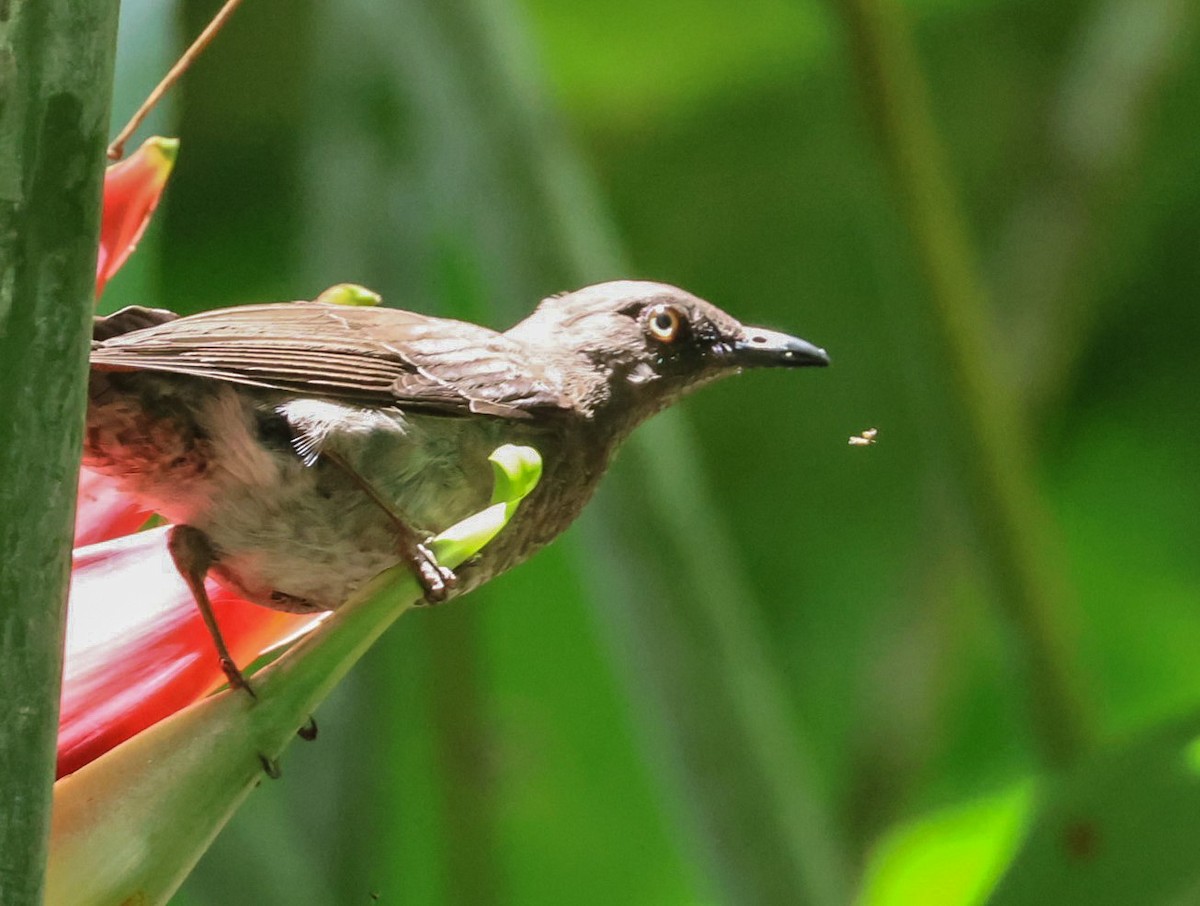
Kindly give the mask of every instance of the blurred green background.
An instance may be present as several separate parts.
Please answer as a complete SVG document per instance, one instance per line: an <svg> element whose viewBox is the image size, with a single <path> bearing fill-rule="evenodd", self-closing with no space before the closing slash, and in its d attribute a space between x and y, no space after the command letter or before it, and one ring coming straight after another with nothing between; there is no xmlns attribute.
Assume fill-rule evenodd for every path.
<svg viewBox="0 0 1200 906"><path fill-rule="evenodd" d="M321 710L321 741L292 747L282 781L261 786L217 841L174 902L201 904L976 902L1007 869L996 902L1195 902L1200 889L1200 777L1189 741L1200 735L1200 417L1200 320L1192 311L1200 273L1200 81L1195 4L1182 0L741 0L344 0L332 3L249 2L158 114L155 130L183 139L177 168L152 232L104 296L107 309L136 302L188 311L243 302L313 297L332 282L363 282L393 305L508 326L549 293L622 276L675 282L747 320L800 334L831 350L831 370L748 375L710 388L642 430L579 525L528 564L453 606L406 614ZM114 121L122 123L217 3L125 0ZM848 436L878 427L874 447L850 447Z"/></svg>

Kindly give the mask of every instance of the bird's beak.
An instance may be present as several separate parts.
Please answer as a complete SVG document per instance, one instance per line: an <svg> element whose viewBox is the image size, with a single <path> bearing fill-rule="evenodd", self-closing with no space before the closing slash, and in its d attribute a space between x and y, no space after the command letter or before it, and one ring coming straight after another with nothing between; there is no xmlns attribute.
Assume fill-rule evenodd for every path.
<svg viewBox="0 0 1200 906"><path fill-rule="evenodd" d="M778 332L756 327L744 327L742 337L733 344L734 358L742 367L778 367L829 366L830 360L825 350L814 345L805 340Z"/></svg>

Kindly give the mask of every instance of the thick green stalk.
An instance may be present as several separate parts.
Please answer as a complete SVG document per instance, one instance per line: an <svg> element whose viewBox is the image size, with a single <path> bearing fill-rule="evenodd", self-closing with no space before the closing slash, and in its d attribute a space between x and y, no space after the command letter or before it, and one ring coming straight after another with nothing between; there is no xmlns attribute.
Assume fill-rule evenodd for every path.
<svg viewBox="0 0 1200 906"><path fill-rule="evenodd" d="M999 381L985 295L970 245L969 234L949 180L946 160L929 109L926 89L906 21L895 0L842 0L838 7L846 23L856 70L866 96L869 115L891 174L926 283L942 359L949 371L947 404L952 422L962 429L947 445L958 455L957 468L967 483L975 521L996 581L1003 615L1013 628L1013 646L1020 660L1037 741L1044 761L1059 766L1077 756L1088 739L1088 722L1083 712L1071 650L1063 626L1063 612L1070 595L1066 579L1054 559L1056 545L1035 485L1027 431L1013 394Z"/></svg>
<svg viewBox="0 0 1200 906"><path fill-rule="evenodd" d="M116 0L11 0L0 4L0 258L0 689L0 702L0 902L17 905L41 902L50 812L71 531L84 406L87 352L118 7Z"/></svg>

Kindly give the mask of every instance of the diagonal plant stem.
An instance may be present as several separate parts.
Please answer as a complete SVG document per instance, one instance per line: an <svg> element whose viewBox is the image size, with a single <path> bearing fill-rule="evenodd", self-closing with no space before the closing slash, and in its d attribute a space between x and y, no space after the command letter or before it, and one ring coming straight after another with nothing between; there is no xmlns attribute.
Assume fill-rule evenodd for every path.
<svg viewBox="0 0 1200 906"><path fill-rule="evenodd" d="M926 284L941 355L950 372L948 402L953 422L962 427L955 446L958 470L968 486L970 504L997 586L997 601L1013 630L1013 647L1019 661L1039 752L1046 764L1058 767L1075 759L1086 746L1091 728L1077 687L1079 682L1063 618L1071 598L1069 585L1053 556L1057 548L1053 531L1035 485L1027 430L1013 394L999 381L985 293L970 246L969 233L947 174L950 170L930 113L927 93L906 20L895 0L841 0L837 7L846 24L856 72L866 99L867 112L892 178Z"/></svg>
<svg viewBox="0 0 1200 906"><path fill-rule="evenodd" d="M91 302L96 268L101 193L118 9L117 1L40 0L0 4L0 272L0 524L0 798L0 902L22 906L41 902L53 775L72 517L82 429Z"/></svg>
<svg viewBox="0 0 1200 906"><path fill-rule="evenodd" d="M209 23L175 63L142 103L108 147L107 155L110 160L117 161L123 157L125 145L166 93L184 74L192 64L214 39L243 0L227 0Z"/></svg>

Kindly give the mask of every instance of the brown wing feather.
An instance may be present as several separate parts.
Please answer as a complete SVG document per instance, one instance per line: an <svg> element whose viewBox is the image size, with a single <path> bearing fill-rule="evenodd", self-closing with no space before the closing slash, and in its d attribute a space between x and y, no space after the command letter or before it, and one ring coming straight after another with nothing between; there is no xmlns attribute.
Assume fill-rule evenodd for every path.
<svg viewBox="0 0 1200 906"><path fill-rule="evenodd" d="M481 414L509 418L529 417L533 410L552 411L568 408L541 370L516 343L494 331L475 325L386 308L353 308L323 303L298 302L248 306L210 311L125 333L92 344L91 367L103 370L145 370L177 373L281 390L301 395L331 397L366 405L395 406L449 415Z"/></svg>

